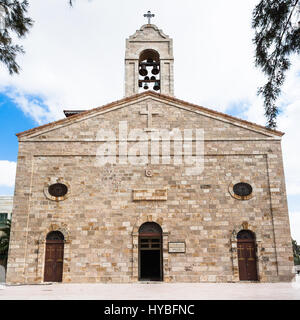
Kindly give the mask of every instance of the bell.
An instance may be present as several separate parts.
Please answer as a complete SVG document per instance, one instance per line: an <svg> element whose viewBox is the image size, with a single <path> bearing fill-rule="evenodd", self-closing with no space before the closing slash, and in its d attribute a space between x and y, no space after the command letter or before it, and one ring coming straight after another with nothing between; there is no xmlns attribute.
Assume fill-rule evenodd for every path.
<svg viewBox="0 0 300 320"><path fill-rule="evenodd" d="M139 73L141 76L145 76L149 73L148 72L145 65L141 65L141 70L140 68Z"/></svg>
<svg viewBox="0 0 300 320"><path fill-rule="evenodd" d="M152 80L156 80L156 77L155 76L151 76L150 80L151 79Z"/></svg>
<svg viewBox="0 0 300 320"><path fill-rule="evenodd" d="M160 89L159 83L157 82L156 81L153 87L153 89L157 91L158 90Z"/></svg>
<svg viewBox="0 0 300 320"><path fill-rule="evenodd" d="M144 86L145 91L146 90L149 89L148 84L147 86L147 82Z"/></svg>
<svg viewBox="0 0 300 320"><path fill-rule="evenodd" d="M157 66L154 66L152 70L152 74L157 75L159 72L159 68L158 70Z"/></svg>
<svg viewBox="0 0 300 320"><path fill-rule="evenodd" d="M144 79L145 81L149 81L149 77L147 75Z"/></svg>

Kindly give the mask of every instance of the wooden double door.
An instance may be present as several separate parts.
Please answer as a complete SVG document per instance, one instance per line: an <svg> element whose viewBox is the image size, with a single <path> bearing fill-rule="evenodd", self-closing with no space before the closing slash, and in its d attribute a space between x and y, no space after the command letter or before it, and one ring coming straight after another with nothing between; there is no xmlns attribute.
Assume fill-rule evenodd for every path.
<svg viewBox="0 0 300 320"><path fill-rule="evenodd" d="M64 247L64 240L59 238L56 233L56 235L51 234L49 237L46 241L45 263L44 272L44 281L47 282L62 282L63 272Z"/></svg>
<svg viewBox="0 0 300 320"><path fill-rule="evenodd" d="M246 239L248 240L238 240L237 245L238 256L239 276L240 280L249 281L258 281L257 267L256 250L255 241Z"/></svg>

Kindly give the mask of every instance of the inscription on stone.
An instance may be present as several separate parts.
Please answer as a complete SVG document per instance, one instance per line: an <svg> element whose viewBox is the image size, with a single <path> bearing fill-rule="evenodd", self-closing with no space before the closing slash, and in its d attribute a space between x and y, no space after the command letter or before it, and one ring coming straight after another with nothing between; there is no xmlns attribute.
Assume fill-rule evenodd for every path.
<svg viewBox="0 0 300 320"><path fill-rule="evenodd" d="M168 245L169 245L169 249L168 252L171 253L185 253L186 251L186 246L185 242L169 242Z"/></svg>

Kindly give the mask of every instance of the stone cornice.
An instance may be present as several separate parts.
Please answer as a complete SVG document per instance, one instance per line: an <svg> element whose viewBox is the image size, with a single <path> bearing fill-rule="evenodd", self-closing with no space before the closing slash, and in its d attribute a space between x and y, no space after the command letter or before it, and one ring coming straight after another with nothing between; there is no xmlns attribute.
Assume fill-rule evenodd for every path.
<svg viewBox="0 0 300 320"><path fill-rule="evenodd" d="M164 39L169 40L170 40L169 36L163 33L164 32L155 25L153 24L146 24L144 25L132 35L130 36L128 40L130 41L134 40L133 41L139 40L139 36L147 29L149 29L151 28L156 31L159 36Z"/></svg>

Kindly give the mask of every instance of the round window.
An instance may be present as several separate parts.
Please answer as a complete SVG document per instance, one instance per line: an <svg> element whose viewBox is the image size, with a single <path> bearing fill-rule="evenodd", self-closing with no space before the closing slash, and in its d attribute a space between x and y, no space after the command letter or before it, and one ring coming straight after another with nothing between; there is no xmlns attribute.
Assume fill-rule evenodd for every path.
<svg viewBox="0 0 300 320"><path fill-rule="evenodd" d="M233 190L236 195L243 197L245 196L249 196L252 192L252 186L249 184L247 183L242 182L238 183L233 186Z"/></svg>
<svg viewBox="0 0 300 320"><path fill-rule="evenodd" d="M57 183L53 184L48 187L48 191L51 196L56 197L62 197L66 195L68 191L68 187L64 184L60 183Z"/></svg>

